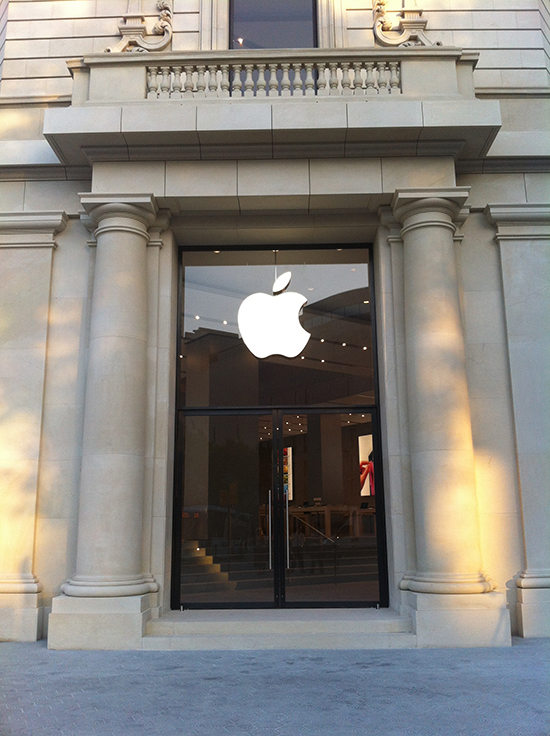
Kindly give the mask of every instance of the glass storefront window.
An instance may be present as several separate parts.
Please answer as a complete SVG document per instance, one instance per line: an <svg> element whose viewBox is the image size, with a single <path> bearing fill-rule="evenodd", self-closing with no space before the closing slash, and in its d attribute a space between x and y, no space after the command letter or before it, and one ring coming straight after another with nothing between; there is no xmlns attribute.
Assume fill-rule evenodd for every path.
<svg viewBox="0 0 550 736"><path fill-rule="evenodd" d="M279 0L275 3L270 0L231 0L231 48L236 49L312 48L317 45L315 0Z"/></svg>
<svg viewBox="0 0 550 736"><path fill-rule="evenodd" d="M326 250L183 252L183 309L179 350L181 407L226 407L314 405L365 405L374 403L374 387L371 306L367 249ZM246 298L258 292L271 296L275 278L290 270L292 279L287 291L301 294L307 301L299 318L301 326L311 336L304 348L296 357L290 358L277 354L258 360L243 341L238 324L239 309ZM290 321L287 329L294 329ZM266 330L269 318L266 312Z"/></svg>

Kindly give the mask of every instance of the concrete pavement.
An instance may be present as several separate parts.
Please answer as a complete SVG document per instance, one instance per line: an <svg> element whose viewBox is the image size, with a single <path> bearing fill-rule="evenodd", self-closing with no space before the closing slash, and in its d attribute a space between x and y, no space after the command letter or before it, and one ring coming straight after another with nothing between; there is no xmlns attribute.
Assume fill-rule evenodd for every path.
<svg viewBox="0 0 550 736"><path fill-rule="evenodd" d="M168 736L449 736L548 736L550 732L550 641L515 639L513 648L493 649L318 651L311 650L166 652L154 651L120 652L48 651L44 641L32 644L0 643L0 736L139 736L158 733Z"/></svg>

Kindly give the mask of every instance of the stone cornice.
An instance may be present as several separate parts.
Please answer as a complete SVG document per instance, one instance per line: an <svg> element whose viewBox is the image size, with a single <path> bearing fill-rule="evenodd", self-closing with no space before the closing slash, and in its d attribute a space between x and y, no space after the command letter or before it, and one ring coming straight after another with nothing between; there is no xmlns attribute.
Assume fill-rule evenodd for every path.
<svg viewBox="0 0 550 736"><path fill-rule="evenodd" d="M0 213L0 247L6 248L21 247L46 247L55 248L56 244L54 238L55 234L65 229L68 219L67 214L63 211L32 211L30 212L12 212Z"/></svg>
<svg viewBox="0 0 550 736"><path fill-rule="evenodd" d="M512 205L508 204L501 205L491 204L487 205L484 211L486 217L491 224L496 227L495 239L499 241L508 240L550 240L550 204L527 204Z"/></svg>

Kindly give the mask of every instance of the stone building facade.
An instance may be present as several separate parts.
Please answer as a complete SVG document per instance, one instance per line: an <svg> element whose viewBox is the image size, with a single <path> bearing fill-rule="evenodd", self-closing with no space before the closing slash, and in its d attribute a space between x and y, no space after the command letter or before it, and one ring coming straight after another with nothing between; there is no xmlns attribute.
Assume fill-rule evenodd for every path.
<svg viewBox="0 0 550 736"><path fill-rule="evenodd" d="M242 646L507 646L513 633L526 637L550 635L550 261L549 8L546 0L426 0L422 3L319 0L312 6L313 44L272 48L236 35L255 4L212 0L0 0L0 453L0 640L30 641L45 636L52 648L135 648ZM279 370L287 384L303 364L314 382L326 367L319 324L333 330L329 392L316 401L306 392L262 402L232 388L233 375L252 359L233 328L215 312L204 334L187 326L187 297L217 256L229 268L266 267L299 263L334 275L355 262L369 269L355 313L329 304L338 289L303 314L314 338L301 356L254 363L257 396ZM232 409L231 428L241 423L241 466L272 471L273 487L244 506L244 477L199 494L200 478L215 477L213 428L221 426ZM376 468L376 502L346 475L345 439L347 410L358 426L368 413L369 439ZM356 326L371 364L334 359L340 332ZM282 464L283 449L298 489L302 458L312 483L315 446L321 459L314 486L292 505ZM353 593L363 573L349 570L353 556L374 551L376 593ZM290 595L310 543L319 547L307 594ZM292 413L308 420L308 450L285 434L284 418ZM202 284L207 309L237 286ZM237 357L223 372L215 369L224 340ZM189 572L195 547L204 564L203 577ZM361 389L335 389L345 371ZM199 336L211 341L208 355L197 346ZM283 34L302 21L289 14ZM334 532L341 515L346 540ZM324 580L329 558L335 580ZM273 425L259 436L264 417Z"/></svg>

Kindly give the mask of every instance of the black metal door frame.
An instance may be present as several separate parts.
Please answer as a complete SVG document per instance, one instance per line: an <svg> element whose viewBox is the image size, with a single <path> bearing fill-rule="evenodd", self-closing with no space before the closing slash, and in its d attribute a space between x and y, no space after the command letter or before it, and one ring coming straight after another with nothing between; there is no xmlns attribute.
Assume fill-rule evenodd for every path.
<svg viewBox="0 0 550 736"><path fill-rule="evenodd" d="M186 416L273 415L273 472L274 592L273 607L278 608L389 607L389 587L384 490L382 470L382 458L378 364L376 314L376 307L372 311L374 390L376 404L360 406L285 406L198 408L180 408L179 388L176 393L175 432L174 495L172 535L172 558L171 609L181 609L180 581L182 532L183 482L182 422ZM375 485L377 489L375 522L376 526L379 594L379 602L350 602L286 603L285 598L285 581L286 565L284 523L285 504L282 462L284 443L282 422L284 414L322 414L343 412L370 413L372 420ZM376 306L376 297L372 244L348 244L342 247L367 249L369 253L368 269L372 305ZM179 260L178 319L178 336L181 330L180 321L183 304L183 270L181 255ZM267 608L264 604L250 603L239 606L204 605L200 608ZM238 246L234 250L258 250L258 246ZM195 250L211 250L206 247L199 247ZM300 248L296 245L287 248Z"/></svg>

